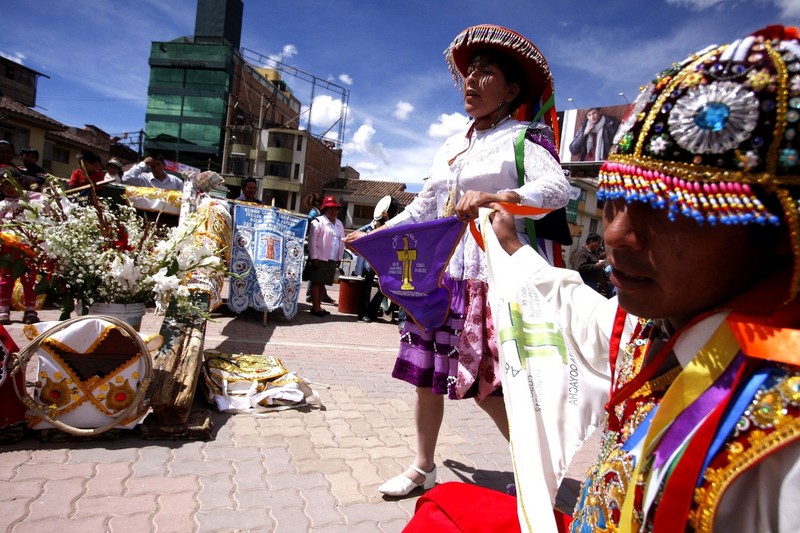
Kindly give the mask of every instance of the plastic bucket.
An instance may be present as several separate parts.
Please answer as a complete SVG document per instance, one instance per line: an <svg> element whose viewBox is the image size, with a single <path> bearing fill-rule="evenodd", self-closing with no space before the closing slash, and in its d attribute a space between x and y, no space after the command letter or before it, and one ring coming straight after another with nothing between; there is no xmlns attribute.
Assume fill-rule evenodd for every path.
<svg viewBox="0 0 800 533"><path fill-rule="evenodd" d="M358 314L362 293L364 283L364 279L360 277L344 276L339 276L339 297L338 308L339 312L346 314Z"/></svg>

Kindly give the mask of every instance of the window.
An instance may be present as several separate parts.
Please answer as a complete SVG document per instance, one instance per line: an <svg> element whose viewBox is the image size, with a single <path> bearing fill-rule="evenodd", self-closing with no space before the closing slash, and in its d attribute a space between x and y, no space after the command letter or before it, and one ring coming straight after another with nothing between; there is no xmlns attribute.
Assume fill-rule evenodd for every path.
<svg viewBox="0 0 800 533"><path fill-rule="evenodd" d="M297 151L302 151L303 141L303 137L302 135L298 135L297 138Z"/></svg>
<svg viewBox="0 0 800 533"><path fill-rule="evenodd" d="M298 163L296 163L294 169L294 175L293 179L297 182L300 178L300 164Z"/></svg>
<svg viewBox="0 0 800 533"><path fill-rule="evenodd" d="M70 154L68 150L58 147L51 143L45 141L43 149L42 166L46 168L52 168L52 162L68 164Z"/></svg>
<svg viewBox="0 0 800 533"><path fill-rule="evenodd" d="M161 115L180 116L182 109L182 97L178 95L150 95L148 99L147 114Z"/></svg>
<svg viewBox="0 0 800 533"><path fill-rule="evenodd" d="M367 219L372 220L374 215L374 206L363 205L357 204L353 204L353 219Z"/></svg>
<svg viewBox="0 0 800 533"><path fill-rule="evenodd" d="M290 178L290 165L286 163L274 162L267 162L266 167L266 175L273 177L286 178Z"/></svg>
<svg viewBox="0 0 800 533"><path fill-rule="evenodd" d="M593 218L590 221L589 228L589 232L592 233L598 233L598 220Z"/></svg>
<svg viewBox="0 0 800 533"><path fill-rule="evenodd" d="M578 213L578 200L570 200L566 207L566 217L568 222L575 224L577 223Z"/></svg>
<svg viewBox="0 0 800 533"><path fill-rule="evenodd" d="M181 135L182 141L198 145L211 147L219 144L221 139L221 128L216 126L208 125L183 123L181 130Z"/></svg>
<svg viewBox="0 0 800 533"><path fill-rule="evenodd" d="M224 102L221 98L217 97L185 96L184 102L183 116L192 117L217 118L221 121L224 113Z"/></svg>

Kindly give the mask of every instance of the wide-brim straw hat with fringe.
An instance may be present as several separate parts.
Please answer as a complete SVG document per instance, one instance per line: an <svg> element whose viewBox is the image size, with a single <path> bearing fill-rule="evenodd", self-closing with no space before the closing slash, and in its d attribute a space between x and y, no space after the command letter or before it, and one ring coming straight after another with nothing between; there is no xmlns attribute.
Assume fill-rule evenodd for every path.
<svg viewBox="0 0 800 533"><path fill-rule="evenodd" d="M526 74L528 85L528 94L523 104L515 115L518 120L531 120L554 95L554 85L550 68L544 56L534 44L522 35L508 28L490 24L482 24L467 28L459 33L444 52L447 63L456 84L461 87L467 74L467 70L476 53L485 50L495 50L500 51L517 61ZM555 121L555 109L551 102L547 111L553 111L551 118L547 112L547 123L553 128Z"/></svg>
<svg viewBox="0 0 800 533"><path fill-rule="evenodd" d="M646 202L655 208L667 210L671 219L684 215L704 224L757 224L779 226L782 218L791 235L794 264L788 302L797 296L800 277L800 157L798 143L800 136L800 43L797 29L771 26L729 44L709 47L659 73L641 92L618 130L611 153L600 169L598 199ZM770 212L757 195L758 190L778 199L781 211Z"/></svg>

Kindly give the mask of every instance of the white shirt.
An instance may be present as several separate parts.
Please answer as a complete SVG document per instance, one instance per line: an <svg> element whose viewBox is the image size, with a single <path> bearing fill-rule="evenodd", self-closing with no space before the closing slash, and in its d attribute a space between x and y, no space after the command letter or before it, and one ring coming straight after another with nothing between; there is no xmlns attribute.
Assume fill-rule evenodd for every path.
<svg viewBox="0 0 800 533"><path fill-rule="evenodd" d="M386 223L390 227L407 223L434 220L442 216L451 189L455 189L454 206L465 192L470 190L494 193L505 190L512 190L520 195L525 205L537 207L559 208L565 206L569 199L570 187L559 164L546 149L528 140L524 145L525 185L519 187L516 166L514 144L520 132L527 127L527 123L506 119L492 129L474 132L469 140L465 136L468 130L450 137L438 152L433 161L430 178L425 181L423 188L414 201L401 213ZM448 272L453 279L470 279L487 280L484 255L469 232L465 232L449 263ZM518 220L518 232L524 235L524 220ZM449 161L455 157L455 161L450 166Z"/></svg>
<svg viewBox="0 0 800 533"><path fill-rule="evenodd" d="M127 185L143 187L150 187L168 190L182 191L184 183L181 179L165 172L165 178L163 181L156 178L154 174L149 171L149 166L143 161L130 168L122 177L122 182Z"/></svg>

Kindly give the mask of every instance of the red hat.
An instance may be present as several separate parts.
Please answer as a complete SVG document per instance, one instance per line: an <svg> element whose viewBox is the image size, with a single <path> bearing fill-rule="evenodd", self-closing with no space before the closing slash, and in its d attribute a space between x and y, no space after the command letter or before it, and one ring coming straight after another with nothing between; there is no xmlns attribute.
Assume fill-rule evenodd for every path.
<svg viewBox="0 0 800 533"><path fill-rule="evenodd" d="M323 210L329 207L341 207L341 205L336 201L335 197L331 196L326 196L323 201L320 209Z"/></svg>

